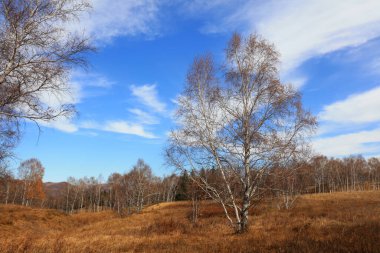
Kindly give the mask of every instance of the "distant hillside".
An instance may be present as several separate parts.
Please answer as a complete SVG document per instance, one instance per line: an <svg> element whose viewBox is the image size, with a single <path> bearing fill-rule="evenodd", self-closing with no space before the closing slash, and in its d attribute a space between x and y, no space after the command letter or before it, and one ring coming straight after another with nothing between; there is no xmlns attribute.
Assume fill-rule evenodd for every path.
<svg viewBox="0 0 380 253"><path fill-rule="evenodd" d="M59 196L62 192L64 192L67 188L68 183L66 182L47 182L45 183L44 184L44 188L46 195L53 197Z"/></svg>

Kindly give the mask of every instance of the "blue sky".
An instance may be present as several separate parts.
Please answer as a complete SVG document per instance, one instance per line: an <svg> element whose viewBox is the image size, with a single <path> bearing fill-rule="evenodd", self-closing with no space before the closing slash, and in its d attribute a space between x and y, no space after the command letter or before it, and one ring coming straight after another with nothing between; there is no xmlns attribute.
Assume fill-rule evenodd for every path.
<svg viewBox="0 0 380 253"><path fill-rule="evenodd" d="M156 175L169 175L173 170L166 167L162 155L166 140L166 134L174 125L171 118L175 105L174 100L183 88L187 71L195 56L210 52L217 60L221 60L226 43L234 31L246 34L257 32L275 44L281 54L281 77L284 82L291 83L298 88L303 95L303 104L319 118L319 128L313 139L313 146L316 153L340 157L356 154L380 157L380 1L340 0L239 1L216 0L212 1L126 0L92 0L93 6L92 12L83 16L80 23L71 24L69 29L78 29L91 36L93 42L98 48L98 53L88 55L90 66L87 70L74 70L71 75L72 94L60 101L75 103L78 113L77 118L61 119L41 126L41 135L34 124L26 123L22 140L15 151L18 158L14 161L15 166L22 160L34 157L40 159L46 169L45 181L64 181L70 176L78 177L103 175L106 179L111 172L126 172L140 157L150 164Z"/></svg>

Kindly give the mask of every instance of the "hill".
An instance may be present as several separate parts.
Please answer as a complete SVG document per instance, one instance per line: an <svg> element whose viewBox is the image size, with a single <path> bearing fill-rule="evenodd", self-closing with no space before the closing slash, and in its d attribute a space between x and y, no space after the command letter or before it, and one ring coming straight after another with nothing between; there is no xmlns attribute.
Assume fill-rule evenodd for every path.
<svg viewBox="0 0 380 253"><path fill-rule="evenodd" d="M53 197L58 196L67 189L68 182L47 182L45 183L44 184L44 190L47 196L51 196Z"/></svg>
<svg viewBox="0 0 380 253"><path fill-rule="evenodd" d="M202 202L200 209L201 215L198 224L192 224L189 219L191 212L191 203L185 202L164 203L148 207L141 213L122 218L112 212L86 213L67 215L56 210L36 209L11 205L0 205L0 252L380 252L380 192L354 192L314 195L304 195L298 199L295 207L290 210L277 210L273 204L265 203L252 211L254 215L250 217L252 226L249 233L242 235L234 235L228 226L221 209L213 202Z"/></svg>

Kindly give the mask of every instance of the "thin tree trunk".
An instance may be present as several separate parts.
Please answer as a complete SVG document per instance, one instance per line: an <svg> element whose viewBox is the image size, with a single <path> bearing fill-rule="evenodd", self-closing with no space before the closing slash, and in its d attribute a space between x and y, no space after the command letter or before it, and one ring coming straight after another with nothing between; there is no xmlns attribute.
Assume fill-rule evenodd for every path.
<svg viewBox="0 0 380 253"><path fill-rule="evenodd" d="M7 205L8 204L9 194L10 186L8 181L6 187L6 191L5 204Z"/></svg>
<svg viewBox="0 0 380 253"><path fill-rule="evenodd" d="M237 233L243 233L248 231L249 223L248 214L249 216L249 209L250 203L249 192L250 191L246 190L243 200L242 207L240 214L240 222L238 225L237 229Z"/></svg>

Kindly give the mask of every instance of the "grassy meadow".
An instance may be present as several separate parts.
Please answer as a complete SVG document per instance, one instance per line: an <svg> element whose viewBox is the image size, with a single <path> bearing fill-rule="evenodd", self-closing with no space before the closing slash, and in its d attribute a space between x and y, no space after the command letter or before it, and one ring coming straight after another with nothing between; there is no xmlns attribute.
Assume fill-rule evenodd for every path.
<svg viewBox="0 0 380 253"><path fill-rule="evenodd" d="M145 208L143 212L120 218L116 213L109 211L68 215L55 210L37 209L13 205L0 205L0 252L147 252L380 252L380 192L359 192L307 195L301 196L291 210L278 210L273 203L264 203L251 211L251 225L249 233L237 236L228 225L221 209L217 204L208 201L201 203L199 221L195 224L191 223L191 202L163 203Z"/></svg>

